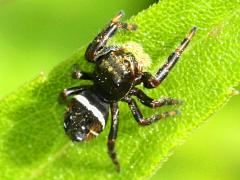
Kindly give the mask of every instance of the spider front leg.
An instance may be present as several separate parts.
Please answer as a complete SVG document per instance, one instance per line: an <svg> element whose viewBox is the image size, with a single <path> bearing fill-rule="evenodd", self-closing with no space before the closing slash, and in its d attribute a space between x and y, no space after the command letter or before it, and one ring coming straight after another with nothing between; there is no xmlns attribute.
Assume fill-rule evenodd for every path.
<svg viewBox="0 0 240 180"><path fill-rule="evenodd" d="M108 48L104 48L104 47L109 39L110 38L116 33L119 28L121 29L132 30L136 30L137 27L138 26L125 23L119 22L122 17L124 16L124 12L122 11L120 11L111 21L97 36L89 45L85 53L85 57L88 61L93 62L97 60L98 58L99 57L111 51L113 51L119 49L119 47L117 46L113 46Z"/></svg>
<svg viewBox="0 0 240 180"><path fill-rule="evenodd" d="M79 67L79 64L74 64L73 67L72 77L75 79L89 80L93 80L93 74L91 73L86 72L82 72Z"/></svg>
<svg viewBox="0 0 240 180"><path fill-rule="evenodd" d="M67 97L71 96L72 95L76 95L87 89L87 86L76 86L78 87L73 87L65 89L60 93L59 98L59 102L61 103L65 101L66 101Z"/></svg>
<svg viewBox="0 0 240 180"><path fill-rule="evenodd" d="M138 123L138 124L143 125L143 126L152 124L152 123L165 118L170 116L174 116L180 113L180 111L179 110L175 110L161 113L153 115L149 118L144 118L138 106L137 105L136 101L130 97L125 97L123 100L128 103L128 104L135 119Z"/></svg>
<svg viewBox="0 0 240 180"><path fill-rule="evenodd" d="M179 105L183 103L184 102L180 100L167 97L163 97L158 100L155 100L147 96L142 90L135 88L133 88L129 93L130 95L134 95L135 96L139 99L141 103L151 108L155 108L160 107L166 105Z"/></svg>
<svg viewBox="0 0 240 180"><path fill-rule="evenodd" d="M108 152L111 159L115 166L117 171L120 171L120 166L115 149L115 142L117 137L118 127L118 121L119 111L118 104L116 103L112 103L111 106L111 111L112 119L110 132L108 138L107 147L108 145Z"/></svg>
<svg viewBox="0 0 240 180"><path fill-rule="evenodd" d="M144 72L143 76L142 77L142 82L143 82L145 87L149 88L153 88L159 85L167 76L169 72L174 66L177 62L182 53L185 49L191 40L195 33L197 29L196 27L193 27L190 31L188 35L186 37L181 43L179 47L177 47L175 51L168 57L167 61L158 71L154 76L147 72Z"/></svg>

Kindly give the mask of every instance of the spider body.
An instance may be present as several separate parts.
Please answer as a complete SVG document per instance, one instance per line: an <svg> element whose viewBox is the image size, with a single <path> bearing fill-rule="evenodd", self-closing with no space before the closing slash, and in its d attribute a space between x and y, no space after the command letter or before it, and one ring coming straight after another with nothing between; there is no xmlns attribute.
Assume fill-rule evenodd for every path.
<svg viewBox="0 0 240 180"><path fill-rule="evenodd" d="M69 104L68 109L65 114L64 123L64 128L66 132L73 141L80 141L89 140L96 136L98 136L100 132L104 129L107 122L109 111L109 104L103 101L97 96L95 94L91 89L86 89L77 95L73 96Z"/></svg>
<svg viewBox="0 0 240 180"><path fill-rule="evenodd" d="M65 100L68 96L72 96L65 114L64 123L64 128L68 136L74 141L82 141L89 140L97 136L102 132L106 125L110 108L112 117L111 124L111 128L109 133L107 146L109 155L118 171L120 170L120 166L115 149L115 145L118 129L118 117L119 113L118 104L118 100L128 104L133 116L138 124L145 126L169 116L175 116L180 112L176 110L161 113L157 113L149 118L145 118L138 107L136 102L131 96L135 96L139 99L141 103L151 108L155 108L167 105L174 105L181 104L180 100L165 97L155 100L149 97L141 90L134 86L138 85L142 83L146 88L155 88L166 78L169 72L174 66L178 60L181 54L187 46L196 31L196 27L193 27L186 37L176 49L168 58L165 64L159 69L155 75L145 72L143 66L145 65L144 60L146 56L136 56L134 53L127 50L126 45L118 46L106 46L108 39L114 35L118 29L123 29L132 31L136 29L136 25L119 22L124 14L120 11L112 20L97 36L89 45L85 53L85 57L88 61L96 64L95 69L93 73L89 73L81 71L77 68L73 71L73 78L93 81L93 85L89 86L79 86L66 89L61 93L61 97Z"/></svg>
<svg viewBox="0 0 240 180"><path fill-rule="evenodd" d="M109 52L101 58L96 62L96 68L94 72L94 87L101 95L106 101L110 102L114 102L118 101L122 98L127 94L134 84L134 81L137 75L137 62L134 57L133 54L129 53L125 53L123 49L120 49L116 51Z"/></svg>

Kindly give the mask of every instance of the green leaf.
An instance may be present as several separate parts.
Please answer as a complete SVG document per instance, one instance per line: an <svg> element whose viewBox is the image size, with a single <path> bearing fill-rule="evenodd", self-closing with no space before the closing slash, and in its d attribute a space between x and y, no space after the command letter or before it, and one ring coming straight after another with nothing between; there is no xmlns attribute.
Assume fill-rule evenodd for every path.
<svg viewBox="0 0 240 180"><path fill-rule="evenodd" d="M240 5L239 0L226 1L222 0L211 0L205 1L191 0L164 0L131 18L128 22L135 23L139 26L138 32L121 32L114 39L115 44L130 41L134 41L140 44L151 57L153 62L149 70L153 74L181 41L192 26L196 25L199 29L196 35L176 66L165 81L156 89L143 89L147 94L155 98L166 96L183 99L185 103L181 108L182 115L174 118L170 118L147 127L139 127L133 118L126 104L120 104L120 124L117 145L117 150L122 168L121 172L117 173L107 154L106 147L107 135L109 131L109 124L101 135L94 140L84 143L72 143L65 134L63 128L63 114L66 108L57 101L59 92L63 89L78 84L85 84L90 82L77 82L71 79L71 68L73 63L81 63L81 69L91 71L94 67L85 61L83 56L85 47L81 49L70 58L52 70L49 75L39 77L25 85L16 92L1 100L0 105L0 156L0 179L32 179L36 178L45 179L82 179L93 178L104 179L109 178L132 179L149 177L163 163L174 147L182 143L192 131L201 125L211 114L219 109L229 98L229 88L237 85L240 81L240 35L239 31L240 17ZM141 105L141 107L146 117L159 110L151 110ZM161 108L160 111L166 110L166 108Z"/></svg>

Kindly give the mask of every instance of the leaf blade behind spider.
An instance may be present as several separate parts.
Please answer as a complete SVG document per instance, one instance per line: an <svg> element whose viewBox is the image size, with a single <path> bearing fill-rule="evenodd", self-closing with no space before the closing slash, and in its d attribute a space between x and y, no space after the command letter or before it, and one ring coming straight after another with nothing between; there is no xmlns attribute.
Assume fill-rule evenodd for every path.
<svg viewBox="0 0 240 180"><path fill-rule="evenodd" d="M126 105L121 104L120 115L120 125L117 146L118 156L122 166L122 172L117 174L106 152L106 139L109 128L109 124L103 133L93 141L81 144L72 144L63 132L62 120L65 107L57 102L59 92L64 88L72 86L76 83L70 77L72 63L81 62L81 69L90 69L83 57L84 48L55 68L46 78L40 77L21 88L16 92L5 98L0 103L1 128L5 130L0 133L1 141L0 149L1 157L0 164L7 172L0 175L1 179L14 172L16 177L23 179L27 177L44 179L61 178L71 178L76 179L80 177L84 179L89 177L103 179L107 177L112 178L142 178L150 176L176 146L182 143L191 132L202 124L211 114L219 109L229 98L229 88L238 84L240 75L240 59L239 50L240 35L238 28L240 21L239 14L240 10L239 1L226 2L221 0L203 1L196 1L179 0L175 1L162 1L129 20L139 25L139 30L135 33L122 32L114 39L115 43L129 41L135 41L142 45L144 49L152 58L153 63L149 70L154 73L178 44L193 25L199 26L199 30L177 65L160 87L153 90L143 90L152 97L168 96L183 99L186 103L181 107L182 113L181 117L169 119L144 128L138 126L134 121ZM144 115L149 116L154 112L144 107Z"/></svg>

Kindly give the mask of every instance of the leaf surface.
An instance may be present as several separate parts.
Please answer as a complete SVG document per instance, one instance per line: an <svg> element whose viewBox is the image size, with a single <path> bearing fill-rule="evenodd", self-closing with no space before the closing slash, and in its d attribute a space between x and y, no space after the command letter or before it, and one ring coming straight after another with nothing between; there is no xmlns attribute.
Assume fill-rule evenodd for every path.
<svg viewBox="0 0 240 180"><path fill-rule="evenodd" d="M122 168L121 174L116 172L107 154L106 142L109 129L109 124L101 135L93 141L82 143L72 143L65 134L63 128L63 115L66 108L57 101L59 92L63 89L78 84L85 84L90 82L72 80L70 75L73 63L80 63L82 70L92 71L93 66L85 61L83 56L85 47L82 48L71 57L57 66L46 76L41 76L25 85L16 92L1 100L0 105L0 167L1 171L0 178L23 179L85 179L89 178L98 179L114 178L125 179L140 179L148 177L162 164L173 148L182 143L192 131L201 125L211 114L219 109L229 98L229 88L236 86L240 80L240 34L239 30L240 18L240 7L239 0L228 1L220 0L192 0L163 0L130 19L129 22L137 24L139 28L137 32L121 32L113 39L113 43L122 43L128 41L138 42L152 58L152 64L149 68L150 72L155 73L167 57L181 41L193 25L198 26L198 32L176 66L165 81L156 89L143 89L148 95L157 99L161 96L175 97L184 100L184 106L172 108L181 108L182 115L174 118L170 118L147 127L139 127L133 118L126 104L120 104L120 124L117 145L117 150ZM155 111L140 105L145 116L149 117L152 113L166 110L166 107Z"/></svg>

